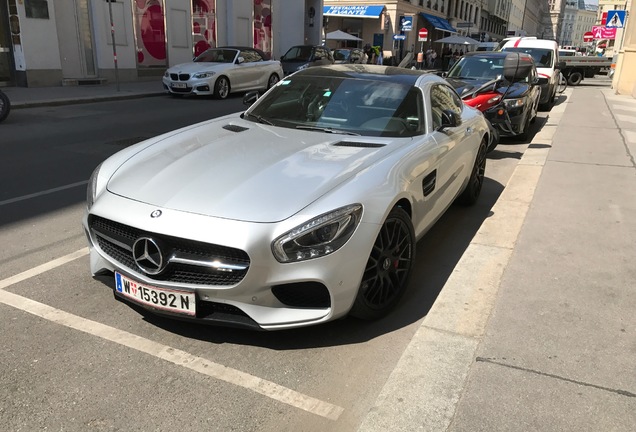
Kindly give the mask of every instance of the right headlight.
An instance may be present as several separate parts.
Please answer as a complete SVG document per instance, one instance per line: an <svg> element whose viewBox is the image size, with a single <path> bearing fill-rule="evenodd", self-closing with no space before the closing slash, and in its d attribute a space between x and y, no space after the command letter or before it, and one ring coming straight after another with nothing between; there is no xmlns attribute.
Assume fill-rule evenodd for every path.
<svg viewBox="0 0 636 432"><path fill-rule="evenodd" d="M87 206L88 210L90 210L95 200L97 191L97 180L100 168L102 164L100 163L95 169L91 175L88 182L87 189Z"/></svg>
<svg viewBox="0 0 636 432"><path fill-rule="evenodd" d="M280 263L303 261L327 255L341 248L353 234L361 218L362 210L362 204L352 204L321 215L289 231L276 239L272 244L272 250L275 257Z"/></svg>

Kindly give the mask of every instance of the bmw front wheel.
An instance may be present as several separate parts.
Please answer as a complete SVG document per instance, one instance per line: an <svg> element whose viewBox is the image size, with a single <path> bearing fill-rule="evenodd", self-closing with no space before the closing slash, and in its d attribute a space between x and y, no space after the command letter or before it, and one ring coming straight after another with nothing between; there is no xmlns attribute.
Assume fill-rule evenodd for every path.
<svg viewBox="0 0 636 432"><path fill-rule="evenodd" d="M219 99L226 99L230 92L230 84L228 78L221 76L216 81L214 88L214 96Z"/></svg>

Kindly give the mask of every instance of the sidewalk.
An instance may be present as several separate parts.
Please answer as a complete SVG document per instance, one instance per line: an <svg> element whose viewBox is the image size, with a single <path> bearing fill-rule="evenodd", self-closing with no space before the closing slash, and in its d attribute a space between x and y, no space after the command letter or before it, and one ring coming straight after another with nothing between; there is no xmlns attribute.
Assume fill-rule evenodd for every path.
<svg viewBox="0 0 636 432"><path fill-rule="evenodd" d="M358 431L490 431L636 431L636 211L636 98L615 95L609 87L582 86L567 90L529 146L497 203L465 252L401 359Z"/></svg>
<svg viewBox="0 0 636 432"><path fill-rule="evenodd" d="M69 104L124 99L131 99L143 97L158 96L164 94L160 76L156 80L120 83L118 91L116 82L103 85L64 86L48 87L35 87L31 88L19 87L5 87L1 89L10 99L12 109L26 108L30 107L64 105Z"/></svg>

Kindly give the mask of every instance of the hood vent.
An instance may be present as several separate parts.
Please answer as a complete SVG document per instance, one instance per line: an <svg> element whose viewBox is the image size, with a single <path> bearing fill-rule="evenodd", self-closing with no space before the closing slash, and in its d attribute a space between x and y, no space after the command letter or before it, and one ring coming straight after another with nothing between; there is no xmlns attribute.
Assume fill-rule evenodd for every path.
<svg viewBox="0 0 636 432"><path fill-rule="evenodd" d="M347 141L340 141L342 142L335 143L334 146L348 147L365 148L380 148L385 146L385 144L377 143L367 143L363 142Z"/></svg>
<svg viewBox="0 0 636 432"><path fill-rule="evenodd" d="M230 124L226 124L228 125L224 125L223 128L224 129L235 132L240 132L250 129L248 128L236 125Z"/></svg>

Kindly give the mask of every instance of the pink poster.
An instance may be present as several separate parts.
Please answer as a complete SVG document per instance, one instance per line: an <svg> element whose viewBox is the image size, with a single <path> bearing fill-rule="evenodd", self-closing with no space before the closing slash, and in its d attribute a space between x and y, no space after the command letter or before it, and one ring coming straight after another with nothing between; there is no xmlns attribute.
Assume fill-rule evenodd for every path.
<svg viewBox="0 0 636 432"><path fill-rule="evenodd" d="M261 50L271 57L272 47L271 15L271 0L254 0L254 47Z"/></svg>
<svg viewBox="0 0 636 432"><path fill-rule="evenodd" d="M135 0L135 17L137 48L137 60L139 66L166 66L166 45L164 19L164 6L162 0Z"/></svg>
<svg viewBox="0 0 636 432"><path fill-rule="evenodd" d="M216 40L215 5L215 0L192 0L193 41L194 51L194 56L196 57L209 48L216 47Z"/></svg>
<svg viewBox="0 0 636 432"><path fill-rule="evenodd" d="M593 26L592 28L593 38L596 39L606 39L611 40L616 38L616 28L608 28L604 26Z"/></svg>

